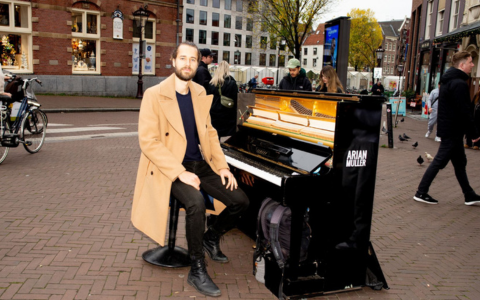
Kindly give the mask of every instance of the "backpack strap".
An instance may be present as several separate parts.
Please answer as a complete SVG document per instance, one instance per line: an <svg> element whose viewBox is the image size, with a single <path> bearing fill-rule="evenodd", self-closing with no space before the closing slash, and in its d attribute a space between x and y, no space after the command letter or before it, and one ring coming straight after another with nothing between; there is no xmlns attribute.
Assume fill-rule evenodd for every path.
<svg viewBox="0 0 480 300"><path fill-rule="evenodd" d="M285 262L281 248L279 240L279 228L280 222L284 213L288 208L284 206L280 205L274 210L270 223L270 235L271 248L278 265L282 269L284 268Z"/></svg>
<svg viewBox="0 0 480 300"><path fill-rule="evenodd" d="M266 224L263 224L261 218L265 209L267 205L273 201L271 198L266 198L262 203L262 204L259 211L257 219L257 237L259 237L260 229L263 234L264 238L268 236L268 232Z"/></svg>
<svg viewBox="0 0 480 300"><path fill-rule="evenodd" d="M217 87L217 88L219 92L220 96L222 96L221 88L219 84Z"/></svg>

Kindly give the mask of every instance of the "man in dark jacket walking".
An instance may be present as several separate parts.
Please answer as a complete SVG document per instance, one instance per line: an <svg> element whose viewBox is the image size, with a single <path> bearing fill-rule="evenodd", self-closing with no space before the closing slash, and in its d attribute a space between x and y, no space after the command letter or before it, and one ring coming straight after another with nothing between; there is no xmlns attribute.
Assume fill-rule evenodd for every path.
<svg viewBox="0 0 480 300"><path fill-rule="evenodd" d="M212 77L209 71L208 70L208 65L213 62L214 58L214 53L211 52L210 49L201 49L200 51L202 55L202 59L198 66L197 71L194 78L192 80L197 83L201 85L208 91L209 84Z"/></svg>
<svg viewBox="0 0 480 300"><path fill-rule="evenodd" d="M466 81L474 65L470 53L466 51L462 51L455 54L452 59L453 66L441 77L442 88L440 89L438 109L437 134L441 139L440 147L433 161L424 174L414 198L415 201L431 204L438 204L438 201L428 195L429 188L434 179L439 171L445 167L451 159L454 168L455 174L465 196L465 205L480 204L480 195L477 195L469 184L468 178L466 172L467 161L463 144L463 136L467 130L470 136L474 137L473 142L480 141L480 136L475 127L472 113L470 109L470 101L469 88Z"/></svg>
<svg viewBox="0 0 480 300"><path fill-rule="evenodd" d="M309 80L306 76L306 74L304 70L300 68L300 60L293 58L288 61L287 68L289 68L289 74L284 77L281 81L279 85L279 90L295 90L312 91L312 86Z"/></svg>

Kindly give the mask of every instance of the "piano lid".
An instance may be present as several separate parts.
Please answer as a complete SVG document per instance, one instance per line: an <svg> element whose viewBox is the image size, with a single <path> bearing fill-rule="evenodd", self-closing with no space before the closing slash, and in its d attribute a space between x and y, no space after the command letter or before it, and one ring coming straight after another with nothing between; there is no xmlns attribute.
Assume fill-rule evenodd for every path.
<svg viewBox="0 0 480 300"><path fill-rule="evenodd" d="M224 143L224 147L230 148L241 152L250 157L256 157L257 159L266 161L302 174L314 174L317 170L319 166L332 156L331 148L325 146L296 139L286 136L279 135L253 128L239 125L239 131Z"/></svg>

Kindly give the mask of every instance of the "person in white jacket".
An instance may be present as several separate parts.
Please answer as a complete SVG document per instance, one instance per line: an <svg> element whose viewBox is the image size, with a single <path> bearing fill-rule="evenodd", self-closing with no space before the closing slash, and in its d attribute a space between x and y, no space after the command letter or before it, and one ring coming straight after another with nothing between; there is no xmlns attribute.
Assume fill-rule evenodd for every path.
<svg viewBox="0 0 480 300"><path fill-rule="evenodd" d="M425 136L427 139L433 131L434 127L437 122L438 100L441 83L439 81L438 86L439 87L433 90L432 90L428 99L427 103L429 115L428 126L428 130ZM440 142L441 138L437 136L436 135L435 140L436 142Z"/></svg>

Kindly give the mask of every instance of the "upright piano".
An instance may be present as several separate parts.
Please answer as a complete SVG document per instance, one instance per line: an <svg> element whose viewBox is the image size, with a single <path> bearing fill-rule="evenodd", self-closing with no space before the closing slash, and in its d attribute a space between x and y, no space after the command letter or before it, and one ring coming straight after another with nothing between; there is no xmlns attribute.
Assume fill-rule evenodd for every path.
<svg viewBox="0 0 480 300"><path fill-rule="evenodd" d="M383 97L375 96L255 89L255 105L249 106L236 134L222 144L223 150L230 166L238 175L237 180L250 199L250 206L239 222L239 228L252 239L256 239L257 214L263 200L269 197L290 208L292 212L290 255L284 269L280 269L273 257L265 260L265 286L279 298L301 298L317 296L328 293L353 290L368 285L375 289L388 288L382 271L370 241L370 235L378 152ZM301 233L306 210L309 212L309 223L312 233L306 261L300 261ZM350 247L338 249L338 245L348 241Z"/></svg>

